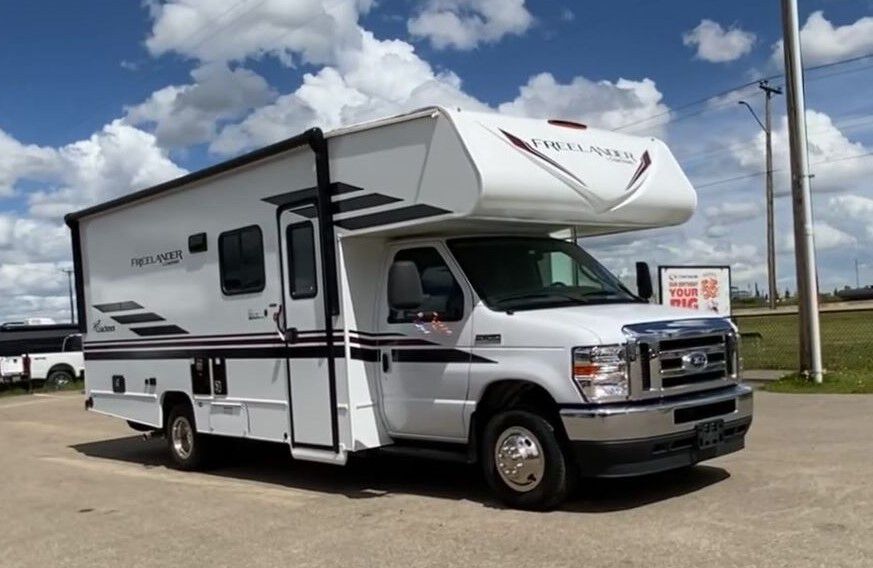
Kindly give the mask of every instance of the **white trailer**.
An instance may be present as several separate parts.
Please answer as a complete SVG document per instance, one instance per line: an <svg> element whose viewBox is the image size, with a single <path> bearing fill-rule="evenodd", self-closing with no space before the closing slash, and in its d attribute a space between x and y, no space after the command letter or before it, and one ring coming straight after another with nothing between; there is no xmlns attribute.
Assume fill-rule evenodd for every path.
<svg viewBox="0 0 873 568"><path fill-rule="evenodd" d="M560 503L578 477L633 475L685 466L742 448L752 415L752 391L741 384L736 328L724 319L647 303L652 284L643 269L637 296L578 246L548 236L571 226L582 236L679 224L692 215L697 195L664 143L590 128L574 123L428 108L413 113L322 134L319 128L229 161L67 216L72 233L80 320L85 338L87 408L165 433L173 460L182 469L203 465L211 434L287 443L293 458L343 464L351 453L377 450L478 460L498 496L517 508L548 508Z"/></svg>

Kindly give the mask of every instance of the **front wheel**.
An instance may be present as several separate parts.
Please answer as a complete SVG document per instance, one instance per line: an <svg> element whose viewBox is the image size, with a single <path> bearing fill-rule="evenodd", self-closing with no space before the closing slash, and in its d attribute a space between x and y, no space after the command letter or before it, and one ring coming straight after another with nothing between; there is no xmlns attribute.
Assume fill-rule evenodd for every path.
<svg viewBox="0 0 873 568"><path fill-rule="evenodd" d="M206 464L208 453L208 441L206 436L197 433L193 413L188 405L179 404L173 407L170 412L167 420L165 436L167 441L169 452L174 464L178 469L187 470L195 470L203 468Z"/></svg>
<svg viewBox="0 0 873 568"><path fill-rule="evenodd" d="M566 499L572 484L572 468L559 442L555 427L543 417L528 411L512 410L497 414L489 420L484 431L482 449L482 462L486 479L499 498L505 503L515 508L534 510L548 510L557 506Z"/></svg>

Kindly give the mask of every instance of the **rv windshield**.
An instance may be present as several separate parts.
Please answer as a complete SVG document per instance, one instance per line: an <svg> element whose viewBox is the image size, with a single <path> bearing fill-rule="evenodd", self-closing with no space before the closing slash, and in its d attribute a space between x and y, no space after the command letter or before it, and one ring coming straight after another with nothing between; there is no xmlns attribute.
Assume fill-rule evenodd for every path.
<svg viewBox="0 0 873 568"><path fill-rule="evenodd" d="M489 307L499 310L520 310L572 305L636 302L642 301L633 294L614 276L588 254L576 245L556 239L536 237L477 237L449 240L449 247L477 293Z"/></svg>

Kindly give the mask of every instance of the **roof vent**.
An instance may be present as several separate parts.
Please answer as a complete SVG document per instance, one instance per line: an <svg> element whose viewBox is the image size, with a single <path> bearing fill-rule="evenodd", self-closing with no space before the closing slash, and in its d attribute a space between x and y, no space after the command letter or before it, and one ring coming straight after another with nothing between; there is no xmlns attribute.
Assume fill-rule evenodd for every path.
<svg viewBox="0 0 873 568"><path fill-rule="evenodd" d="M549 119L547 122L552 125L578 129L587 129L587 125L571 121L558 119Z"/></svg>

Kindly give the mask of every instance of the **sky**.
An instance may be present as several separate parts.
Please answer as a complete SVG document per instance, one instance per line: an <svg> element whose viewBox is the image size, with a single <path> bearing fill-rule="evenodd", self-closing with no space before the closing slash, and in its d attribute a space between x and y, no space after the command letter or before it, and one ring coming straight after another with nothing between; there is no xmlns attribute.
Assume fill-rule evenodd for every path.
<svg viewBox="0 0 873 568"><path fill-rule="evenodd" d="M71 265L69 232L63 224L63 214L211 165L318 125L327 129L436 104L541 118L563 118L628 133L659 136L668 143L698 191L699 205L692 219L683 226L586 239L582 244L611 269L627 279L637 259L653 264L730 264L733 283L743 289L766 288L764 209L764 135L740 99L763 113L763 97L754 82L769 76L773 85L782 86L781 22L777 0L671 1L393 0L143 0L0 2L0 322L32 315L69 319L65 269ZM806 81L807 121L820 286L827 291L856 283L855 259L862 286L873 282L873 0L799 0ZM773 99L778 288L795 290L784 96Z"/></svg>

